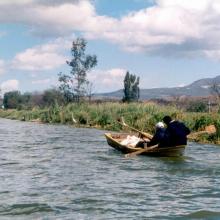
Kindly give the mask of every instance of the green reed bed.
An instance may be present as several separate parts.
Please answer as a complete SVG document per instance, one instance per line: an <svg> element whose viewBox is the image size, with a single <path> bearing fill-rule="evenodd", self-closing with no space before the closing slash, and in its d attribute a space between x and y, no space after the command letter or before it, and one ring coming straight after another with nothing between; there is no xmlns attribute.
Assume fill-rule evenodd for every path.
<svg viewBox="0 0 220 220"><path fill-rule="evenodd" d="M220 143L220 114L196 113L190 113L184 112L172 106L162 106L151 103L109 103L93 104L86 103L78 104L70 104L66 106L60 106L56 105L52 107L43 109L37 108L28 111L26 110L0 110L0 117L28 121L40 121L46 123L51 123L72 124L75 126L95 127L108 130L116 131L120 131L124 129L118 122L118 121L122 116L126 123L140 130L152 133L154 132L154 124L161 120L165 115L169 115L176 119L183 121L193 131L199 131L204 129L206 125L214 124L216 126L217 130L216 134L212 135L203 135L199 137L198 141L213 143Z"/></svg>

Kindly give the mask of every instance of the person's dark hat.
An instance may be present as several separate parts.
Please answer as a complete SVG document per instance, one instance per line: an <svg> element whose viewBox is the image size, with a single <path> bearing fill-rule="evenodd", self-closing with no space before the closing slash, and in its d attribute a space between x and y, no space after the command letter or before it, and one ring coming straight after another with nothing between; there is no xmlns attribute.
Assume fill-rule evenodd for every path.
<svg viewBox="0 0 220 220"><path fill-rule="evenodd" d="M173 119L169 116L165 116L163 119L163 122L168 125L172 120Z"/></svg>

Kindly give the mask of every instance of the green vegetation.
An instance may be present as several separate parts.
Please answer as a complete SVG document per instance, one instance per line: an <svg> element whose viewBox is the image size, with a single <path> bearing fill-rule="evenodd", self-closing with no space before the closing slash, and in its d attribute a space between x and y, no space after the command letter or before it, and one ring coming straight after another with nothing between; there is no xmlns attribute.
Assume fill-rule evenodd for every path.
<svg viewBox="0 0 220 220"><path fill-rule="evenodd" d="M46 107L53 106L57 104L59 105L63 105L65 104L65 100L63 94L57 89L47 89L49 90L45 90L42 94L38 93L27 93L21 94L21 92L19 91L13 91L5 93L3 99L3 104L5 109L9 109L26 110L30 110L36 107L37 106L41 108Z"/></svg>
<svg viewBox="0 0 220 220"><path fill-rule="evenodd" d="M205 103L200 101L196 101L194 102L190 102L188 105L186 110L189 112L207 112L208 110L208 105Z"/></svg>
<svg viewBox="0 0 220 220"><path fill-rule="evenodd" d="M89 55L85 54L86 47L87 43L84 38L77 38L74 42L73 40L71 51L72 57L71 61L67 61L67 64L71 67L71 71L70 74L63 74L61 73L59 74L60 90L64 95L65 98L67 102L75 101L79 102L82 98L86 96L88 92L87 89L91 88L90 83L87 79L87 74L91 69L97 65L97 57L94 55Z"/></svg>
<svg viewBox="0 0 220 220"><path fill-rule="evenodd" d="M26 98L23 98L23 97L19 91L10 91L12 92L8 92L4 94L4 98L3 103L6 109L7 108L18 108L21 106L19 105L25 104L26 100Z"/></svg>
<svg viewBox="0 0 220 220"><path fill-rule="evenodd" d="M65 106L61 106L57 104L53 105L53 107L38 108L34 108L31 110L0 110L0 117L29 121L39 121L45 123L53 123L72 124L75 126L81 126L92 127L115 131L120 131L124 128L117 122L118 118L123 117L128 124L140 130L152 133L154 132L154 126L156 122L161 121L164 115L171 115L172 117L185 122L188 127L193 131L199 131L204 129L206 125L214 124L217 129L217 133L211 136L205 135L201 135L198 141L213 143L220 143L220 115L217 113L213 114L203 113L190 113L181 111L171 106L163 106L150 103L109 103L91 104L87 103L75 104L69 104Z"/></svg>
<svg viewBox="0 0 220 220"><path fill-rule="evenodd" d="M138 101L140 95L139 82L140 79L134 75L127 72L124 79L124 90L123 88L124 93L123 102L127 102Z"/></svg>

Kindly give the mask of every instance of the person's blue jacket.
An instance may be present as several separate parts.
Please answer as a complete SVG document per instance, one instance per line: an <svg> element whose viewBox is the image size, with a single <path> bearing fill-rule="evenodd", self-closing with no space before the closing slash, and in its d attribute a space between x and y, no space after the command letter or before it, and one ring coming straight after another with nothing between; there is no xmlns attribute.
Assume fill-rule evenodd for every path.
<svg viewBox="0 0 220 220"><path fill-rule="evenodd" d="M157 128L155 133L151 140L147 144L148 147L151 146L158 144L159 144L159 148L161 144L162 146L163 144L163 143L165 132L165 128Z"/></svg>
<svg viewBox="0 0 220 220"><path fill-rule="evenodd" d="M172 146L187 145L187 136L190 132L189 128L186 127L184 123L177 121L171 121L168 125L166 131L165 130L165 135L164 137L166 141L168 146Z"/></svg>

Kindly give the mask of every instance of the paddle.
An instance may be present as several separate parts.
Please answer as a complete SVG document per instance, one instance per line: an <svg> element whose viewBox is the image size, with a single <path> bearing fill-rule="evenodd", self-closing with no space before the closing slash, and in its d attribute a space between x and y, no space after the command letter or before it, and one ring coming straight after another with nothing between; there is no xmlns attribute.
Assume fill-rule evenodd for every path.
<svg viewBox="0 0 220 220"><path fill-rule="evenodd" d="M151 134L143 132L133 127L132 127L125 123L124 119L125 118L121 117L122 118L117 120L119 124L121 124L123 126L127 127L132 130L139 133L140 135L146 137L150 139L153 137Z"/></svg>
<svg viewBox="0 0 220 220"><path fill-rule="evenodd" d="M216 133L216 129L215 125L209 125L208 127L207 125L203 131L194 132L188 135L187 138L191 140L196 140L196 137L197 139L199 135L204 134L212 134Z"/></svg>
<svg viewBox="0 0 220 220"><path fill-rule="evenodd" d="M197 138L199 135L204 134L212 134L216 133L216 129L215 125L209 125L208 127L207 125L203 131L194 132L188 135L187 138L192 140ZM132 130L137 132L143 136L148 137L146 138L152 139L153 136L151 134L137 130L137 129L130 126L125 123L123 117L121 117L121 121L123 122L118 121L120 124L129 128Z"/></svg>
<svg viewBox="0 0 220 220"><path fill-rule="evenodd" d="M125 154L125 158L131 158L140 154L141 154L145 152L147 152L158 147L158 145L156 145L142 149L139 150L131 153Z"/></svg>

